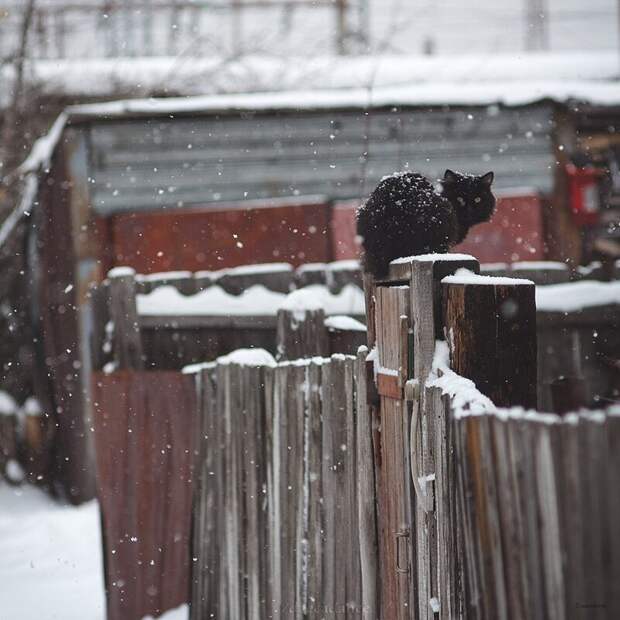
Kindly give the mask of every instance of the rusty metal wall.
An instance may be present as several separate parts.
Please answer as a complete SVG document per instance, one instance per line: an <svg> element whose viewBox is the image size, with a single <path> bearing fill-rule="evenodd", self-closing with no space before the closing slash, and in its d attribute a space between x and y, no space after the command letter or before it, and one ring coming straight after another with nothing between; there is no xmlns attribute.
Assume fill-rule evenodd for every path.
<svg viewBox="0 0 620 620"><path fill-rule="evenodd" d="M116 121L91 121L89 132L92 203L97 212L104 215L118 212L210 203L322 194L332 199L345 199L365 195L383 175L408 167L433 177L441 176L446 167L480 173L492 169L496 172L496 188L530 187L543 192L551 191L554 159L551 141L552 107L541 105L505 109L494 106L481 108L372 111L367 116L363 110L354 111L233 113L189 117L141 118Z"/></svg>
<svg viewBox="0 0 620 620"><path fill-rule="evenodd" d="M145 372L124 371L111 374L95 373L93 377L94 416L98 474L97 485L102 514L108 620L139 620L148 614L157 616L186 602L189 598L190 548L190 528L193 480L193 441L196 409L195 390L192 379L178 372L155 371Z"/></svg>

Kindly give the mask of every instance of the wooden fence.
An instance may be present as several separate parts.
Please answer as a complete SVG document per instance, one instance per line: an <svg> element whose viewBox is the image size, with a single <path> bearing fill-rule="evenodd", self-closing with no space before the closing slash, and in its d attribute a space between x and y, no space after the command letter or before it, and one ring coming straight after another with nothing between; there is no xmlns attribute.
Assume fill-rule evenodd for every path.
<svg viewBox="0 0 620 620"><path fill-rule="evenodd" d="M245 350L186 370L186 375L148 371L96 374L93 392L103 514L109 617L131 620L191 600L191 618L355 618L374 619L615 617L618 606L618 538L612 526L620 516L620 505L611 491L618 482L618 414L598 412L557 416L523 412L512 407L536 405L536 321L532 283L456 273L462 267L478 271L475 258L444 256L397 261L384 281L367 283L371 353L362 347L355 357L341 354L278 362L265 351ZM313 311L293 318L309 349L322 339L315 329L322 313ZM287 352L296 356L298 343L292 338ZM578 585L582 566L589 572ZM136 350L124 350L129 361Z"/></svg>
<svg viewBox="0 0 620 620"><path fill-rule="evenodd" d="M265 287L260 295L278 294L282 301L292 287L308 284L304 269L293 272L290 265L274 265L272 269L264 268L252 271L252 267L227 270L217 274L181 272L164 273L155 278L136 276L131 270L122 268L112 270L108 279L90 289L92 321L90 349L93 369L120 368L171 370L180 369L187 365L215 359L238 348L251 347L263 348L285 359L311 355L329 355L333 353L354 353L366 340L360 325L352 329L326 324L324 312L301 310L304 320L298 320L299 312L278 312L275 306L267 310L246 308L242 315L233 309L226 315L220 307L216 315L205 312L185 314L180 310L175 313L140 314L137 295L151 294L162 286L172 286L185 300L214 285L231 301L255 285ZM322 284L333 294L338 294L348 285L356 285L360 271L348 262L316 265L311 273L321 275L312 283ZM365 319L359 312L356 319Z"/></svg>
<svg viewBox="0 0 620 620"><path fill-rule="evenodd" d="M192 618L280 618L327 617L376 618L377 602L374 485L371 463L370 421L364 399L366 375L365 353L356 357L342 355L258 366L232 362L207 365L197 376L198 391L201 396L201 445L194 510Z"/></svg>

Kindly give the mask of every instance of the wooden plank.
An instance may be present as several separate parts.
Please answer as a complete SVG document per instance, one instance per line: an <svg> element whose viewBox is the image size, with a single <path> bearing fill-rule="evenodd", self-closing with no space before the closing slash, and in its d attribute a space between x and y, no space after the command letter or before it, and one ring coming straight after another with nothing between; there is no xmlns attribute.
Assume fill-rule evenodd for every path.
<svg viewBox="0 0 620 620"><path fill-rule="evenodd" d="M565 589L562 558L564 550L562 544L560 518L560 488L556 475L556 468L559 457L559 430L544 423L531 423L534 427L535 438L536 486L536 499L539 509L540 528L543 565L546 617L561 619L567 617L568 611L565 607Z"/></svg>
<svg viewBox="0 0 620 620"><path fill-rule="evenodd" d="M361 573L361 620L375 620L378 616L377 584L378 572L377 556L378 552L374 458L372 443L373 426L370 408L366 401L367 385L366 358L368 351L365 347L358 350L355 376L356 384L356 421L357 493L359 531L359 550Z"/></svg>
<svg viewBox="0 0 620 620"><path fill-rule="evenodd" d="M323 309L318 309L301 311L301 312L282 309L278 310L277 319L276 338L278 358L282 360L290 360L307 357L322 356L328 355L330 346L329 341L328 331L325 325L325 314Z"/></svg>
<svg viewBox="0 0 620 620"><path fill-rule="evenodd" d="M495 453L498 497L507 594L510 613L513 617L527 617L527 581L524 577L524 568L527 564L525 555L527 551L522 514L519 499L518 478L521 474L514 444L512 440L519 432L519 428L512 419L492 418L491 425Z"/></svg>
<svg viewBox="0 0 620 620"><path fill-rule="evenodd" d="M112 270L109 276L109 314L113 327L113 355L117 370L134 369L138 370L143 368L143 355L136 301L136 290L135 273L131 271L116 272Z"/></svg>
<svg viewBox="0 0 620 620"><path fill-rule="evenodd" d="M195 425L195 390L190 378L172 372L123 372L110 375L95 373L93 381L98 468L98 495L101 502L107 591L108 617L112 619L138 619L148 614L156 615L187 602L190 590L190 551L193 462L193 440Z"/></svg>
<svg viewBox="0 0 620 620"><path fill-rule="evenodd" d="M521 405L527 407L536 407L536 335L534 286L525 284L516 285L494 284L453 284L444 284L444 294L446 302L446 328L449 334L452 367L459 375L473 380L479 390L499 406Z"/></svg>
<svg viewBox="0 0 620 620"><path fill-rule="evenodd" d="M579 452L582 517L581 530L583 557L583 601L577 601L577 608L586 610L591 618L602 618L607 617L606 585L607 573L609 569L609 538L607 514L608 506L608 499L605 492L608 466L607 443L605 417L602 412L582 413L579 417ZM617 528L614 521L612 532Z"/></svg>
<svg viewBox="0 0 620 620"><path fill-rule="evenodd" d="M301 609L303 614L311 618L320 618L324 612L323 601L323 544L322 511L323 497L322 474L322 410L321 395L322 373L323 363L313 359L306 367L307 395L307 421L304 446L304 452L307 456L307 466L304 483L307 489L307 503L308 525L307 538L308 542L307 559L306 587L303 599L306 607Z"/></svg>
<svg viewBox="0 0 620 620"><path fill-rule="evenodd" d="M345 442L341 448L344 453L344 484L346 495L346 504L344 524L347 553L346 612L348 618L359 618L362 614L362 592L360 554L360 528L358 512L358 488L357 473L358 469L357 452L357 418L355 408L354 385L356 359L348 355L344 360L345 372L343 388L345 397L344 423L345 427Z"/></svg>
<svg viewBox="0 0 620 620"><path fill-rule="evenodd" d="M335 472L338 455L335 451L337 436L334 407L335 403L333 393L336 387L339 374L337 365L331 360L322 367L321 399L322 403L322 479L323 501L323 592L321 602L325 610L336 610L336 578L337 528L336 497L337 490Z"/></svg>
<svg viewBox="0 0 620 620"><path fill-rule="evenodd" d="M380 396L388 397L393 399L402 400L404 395L400 379L397 375L388 374L384 371L379 371L376 376L377 380L377 391Z"/></svg>
<svg viewBox="0 0 620 620"><path fill-rule="evenodd" d="M617 491L620 485L620 411L612 409L608 411L606 423L607 435L607 496L608 500L607 525L609 536L608 540L609 548L609 567L607 571L606 600L608 617L620 617L620 538L615 531L620 513L620 495Z"/></svg>

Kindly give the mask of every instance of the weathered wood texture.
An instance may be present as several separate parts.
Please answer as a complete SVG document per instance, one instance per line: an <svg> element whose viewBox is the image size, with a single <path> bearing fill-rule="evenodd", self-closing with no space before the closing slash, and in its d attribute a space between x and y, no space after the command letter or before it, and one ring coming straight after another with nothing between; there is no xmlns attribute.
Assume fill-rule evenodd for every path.
<svg viewBox="0 0 620 620"><path fill-rule="evenodd" d="M5 475L8 462L17 458L17 418L16 411L10 412L1 411L0 414L0 476Z"/></svg>
<svg viewBox="0 0 620 620"><path fill-rule="evenodd" d="M109 620L139 620L148 614L159 615L188 601L189 593L191 514L196 406L194 385L190 378L177 372L138 372L123 371L111 374L94 373L93 381L94 418L97 453L98 493L102 515L107 616Z"/></svg>
<svg viewBox="0 0 620 620"><path fill-rule="evenodd" d="M451 365L455 372L473 381L479 390L499 406L521 405L525 407L535 408L537 398L536 349L536 314L533 284L510 285L499 279L497 284L490 283L444 284L445 314L445 326L450 348Z"/></svg>
<svg viewBox="0 0 620 620"><path fill-rule="evenodd" d="M325 325L325 313L322 309L294 311L283 309L279 309L277 316L277 355L280 360L291 360L304 357L325 356L329 354L330 343L327 329Z"/></svg>
<svg viewBox="0 0 620 620"><path fill-rule="evenodd" d="M113 360L117 370L139 370L143 368L144 364L142 343L140 331L140 325L136 302L136 287L135 274L123 271L121 275L111 275L109 279L109 310L110 320L113 332Z"/></svg>
<svg viewBox="0 0 620 620"><path fill-rule="evenodd" d="M557 416L493 410L481 415L473 415L460 408L452 423L455 440L460 520L464 529L464 565L466 618L616 618L620 609L619 552L620 545L616 531L620 507L617 497L619 436L618 413L598 411Z"/></svg>
<svg viewBox="0 0 620 620"><path fill-rule="evenodd" d="M210 364L195 377L201 410L199 425L202 446L198 449L197 482L194 510L192 597L192 618L252 619L273 618L377 618L376 525L374 510L374 478L366 460L370 449L370 424L364 402L356 396L367 375L363 358L335 355L330 358L317 358L257 367L222 363Z"/></svg>

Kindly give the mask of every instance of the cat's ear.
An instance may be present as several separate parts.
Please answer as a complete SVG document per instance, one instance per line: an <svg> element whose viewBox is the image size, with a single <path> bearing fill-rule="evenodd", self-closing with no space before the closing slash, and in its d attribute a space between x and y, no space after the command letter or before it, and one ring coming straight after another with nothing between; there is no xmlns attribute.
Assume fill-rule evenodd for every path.
<svg viewBox="0 0 620 620"><path fill-rule="evenodd" d="M491 171L481 176L480 179L482 183L490 187L494 179L494 173Z"/></svg>
<svg viewBox="0 0 620 620"><path fill-rule="evenodd" d="M443 180L444 184L446 184L455 183L458 179L458 175L450 169L446 169Z"/></svg>

